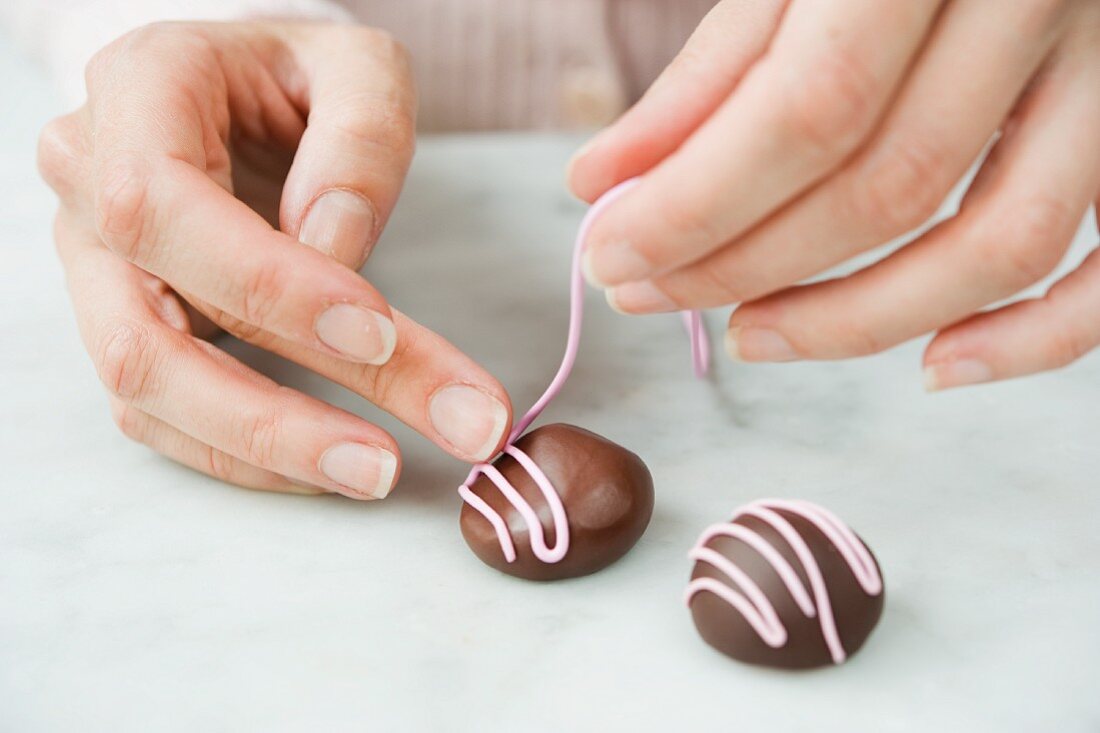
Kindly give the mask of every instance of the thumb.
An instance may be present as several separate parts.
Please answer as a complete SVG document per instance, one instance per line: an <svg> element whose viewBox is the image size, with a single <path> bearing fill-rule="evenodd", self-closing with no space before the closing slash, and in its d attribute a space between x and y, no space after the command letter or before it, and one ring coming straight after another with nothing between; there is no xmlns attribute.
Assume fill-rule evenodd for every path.
<svg viewBox="0 0 1100 733"><path fill-rule="evenodd" d="M407 54L399 44L383 32L357 25L319 25L290 41L305 78L304 100L298 100L308 111L307 125L285 183L280 210L280 227L287 233L356 270L365 262L399 196L414 151L415 139L416 96Z"/></svg>

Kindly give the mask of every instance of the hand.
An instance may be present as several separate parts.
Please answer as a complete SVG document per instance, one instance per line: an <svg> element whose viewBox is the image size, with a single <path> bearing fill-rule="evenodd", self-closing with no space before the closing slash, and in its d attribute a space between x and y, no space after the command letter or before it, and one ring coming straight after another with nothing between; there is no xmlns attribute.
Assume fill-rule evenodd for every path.
<svg viewBox="0 0 1100 733"><path fill-rule="evenodd" d="M386 35L366 28L311 23L157 24L129 34L100 52L87 67L88 101L80 110L48 124L40 141L40 170L62 200L54 232L86 347L111 395L112 414L124 433L181 462L229 482L261 489L313 493L329 491L360 499L386 496L399 472L399 450L391 435L347 412L272 382L198 337L215 332L213 325L295 361L363 395L463 460L485 460L503 443L511 416L506 392L494 379L449 343L396 311L358 273L399 194L414 145L415 98L405 53Z"/></svg>
<svg viewBox="0 0 1100 733"><path fill-rule="evenodd" d="M1100 344L1100 255L1096 254L1042 298L978 314L979 310L1040 280L1061 261L1100 184L1100 4L1081 0L919 0L910 3L869 0L723 1L708 15L679 56L635 107L578 153L569 172L572 190L589 201L620 181L640 174L643 181L596 222L588 243L587 274L624 313L643 313L744 303L730 316L727 345L732 357L750 361L845 358L876 352L929 332L939 331L924 354L928 386L934 389L1014 376L1061 366ZM998 130L1001 136L956 216L926 231L901 250L850 276L807 285L795 284L916 228L930 218Z"/></svg>

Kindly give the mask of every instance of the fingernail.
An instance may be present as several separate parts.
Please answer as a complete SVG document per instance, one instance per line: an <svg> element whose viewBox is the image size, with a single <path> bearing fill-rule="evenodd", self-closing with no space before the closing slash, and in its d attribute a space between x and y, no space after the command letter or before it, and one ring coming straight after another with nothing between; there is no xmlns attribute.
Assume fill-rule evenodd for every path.
<svg viewBox="0 0 1100 733"><path fill-rule="evenodd" d="M960 359L958 360L930 365L924 368L924 385L926 390L930 392L961 386L983 383L993 380L993 374L991 367L986 363L977 359Z"/></svg>
<svg viewBox="0 0 1100 733"><path fill-rule="evenodd" d="M613 285L642 280L651 274L652 268L650 264L630 243L623 241L613 241L596 249L588 249L582 258L582 269L586 278L594 287L603 288Z"/></svg>
<svg viewBox="0 0 1100 733"><path fill-rule="evenodd" d="M375 210L371 202L359 194L344 189L333 189L320 195L310 206L299 232L300 241L343 262L363 262L374 242L377 218Z"/></svg>
<svg viewBox="0 0 1100 733"><path fill-rule="evenodd" d="M397 466L397 458L390 452L381 448L360 443L344 442L330 447L322 456L319 463L319 468L324 475L344 489L340 493L355 498L366 498L381 499L387 496L392 488Z"/></svg>
<svg viewBox="0 0 1100 733"><path fill-rule="evenodd" d="M726 332L725 347L730 358L735 361L750 362L785 362L797 360L801 358L787 339L779 333L771 329L752 327L733 327Z"/></svg>
<svg viewBox="0 0 1100 733"><path fill-rule="evenodd" d="M435 430L460 453L474 460L485 460L490 457L502 438L507 422L507 409L499 400L473 387L465 385L451 385L438 390L429 401L429 419Z"/></svg>
<svg viewBox="0 0 1100 733"><path fill-rule="evenodd" d="M396 331L393 322L387 317L373 310L341 302L330 307L317 318L315 325L316 336L326 345L351 359L374 365L384 364L392 356L396 343Z"/></svg>
<svg viewBox="0 0 1100 733"><path fill-rule="evenodd" d="M669 312L677 309L677 305L651 281L644 280L629 283L608 289L606 293L607 300L612 308L621 313L631 313L635 314L644 313Z"/></svg>

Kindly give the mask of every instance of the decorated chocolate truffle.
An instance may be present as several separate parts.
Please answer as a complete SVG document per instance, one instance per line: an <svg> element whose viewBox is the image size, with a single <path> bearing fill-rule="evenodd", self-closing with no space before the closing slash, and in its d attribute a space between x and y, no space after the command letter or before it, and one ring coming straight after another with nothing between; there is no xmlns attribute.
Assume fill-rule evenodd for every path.
<svg viewBox="0 0 1100 733"><path fill-rule="evenodd" d="M862 540L830 511L804 500L756 500L738 509L728 523L717 524L705 530L688 556L696 562L685 597L698 631L707 643L726 655L746 663L793 669L839 664L862 647L881 615L884 599L883 580L876 560Z"/></svg>
<svg viewBox="0 0 1100 733"><path fill-rule="evenodd" d="M460 491L465 502L459 520L467 544L483 562L507 574L533 580L552 580L586 575L606 567L624 555L642 535L650 520L654 499L651 475L639 456L594 433L570 425L552 424L534 429L509 445L493 465L481 464Z"/></svg>

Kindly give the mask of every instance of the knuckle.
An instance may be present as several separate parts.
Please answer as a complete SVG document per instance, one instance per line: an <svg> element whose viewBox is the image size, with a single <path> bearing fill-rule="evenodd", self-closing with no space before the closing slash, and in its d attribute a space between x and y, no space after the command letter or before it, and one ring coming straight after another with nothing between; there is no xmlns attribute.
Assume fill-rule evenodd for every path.
<svg viewBox="0 0 1100 733"><path fill-rule="evenodd" d="M851 194L853 212L861 219L871 223L887 237L898 236L917 227L933 216L946 196L949 185L944 185L941 179L946 157L934 146L916 139L911 138L887 145L877 153L865 172L854 177Z"/></svg>
<svg viewBox="0 0 1100 733"><path fill-rule="evenodd" d="M698 195L676 196L669 199L661 215L668 226L675 232L691 233L694 237L713 243L721 242L727 238L721 230L716 212L723 211L726 205L720 198L723 192L717 191Z"/></svg>
<svg viewBox="0 0 1100 733"><path fill-rule="evenodd" d="M150 45L158 45L163 41L166 29L171 24L167 22L156 22L134 28L119 36L92 55L85 67L85 79L89 90L106 79L115 67L116 62L122 57L131 53L135 50Z"/></svg>
<svg viewBox="0 0 1100 733"><path fill-rule="evenodd" d="M1078 328L1075 324L1062 321L1052 332L1047 346L1048 352L1048 358L1052 368L1064 367L1077 361L1091 351L1096 346L1087 339L1083 329Z"/></svg>
<svg viewBox="0 0 1100 733"><path fill-rule="evenodd" d="M811 73L794 77L788 85L784 101L786 122L795 137L809 144L810 148L833 155L850 151L857 145L874 121L877 86L865 65L846 52L838 50L826 56L813 66Z"/></svg>
<svg viewBox="0 0 1100 733"><path fill-rule="evenodd" d="M147 231L147 223L150 217L148 209L147 186L148 179L144 166L135 160L124 157L111 163L96 183L95 210L98 231L105 244L113 251L131 262L137 260L141 253L141 247Z"/></svg>
<svg viewBox="0 0 1100 733"><path fill-rule="evenodd" d="M366 365L360 366L353 389L374 404L384 408L396 404L403 392L407 391L409 382L409 365L413 360L410 355L415 353L419 337L413 329L407 329L399 334L392 356L386 363L378 366Z"/></svg>
<svg viewBox="0 0 1100 733"><path fill-rule="evenodd" d="M149 23L134 29L120 39L122 45L128 52L141 52L147 49L162 49L170 45L175 51L187 46L197 45L205 48L209 48L209 41L204 34L198 32L198 26L187 22L163 20Z"/></svg>
<svg viewBox="0 0 1100 733"><path fill-rule="evenodd" d="M163 58L168 53L177 64L192 66L199 60L211 61L216 55L214 41L203 24L184 21L158 21L135 28L120 36L93 55L85 67L85 81L89 91L110 80L116 69L122 72L142 67L135 57ZM200 63L201 69L206 67Z"/></svg>
<svg viewBox="0 0 1100 733"><path fill-rule="evenodd" d="M99 377L112 394L122 400L132 400L146 393L155 367L156 353L153 336L147 326L129 321L117 321L108 326L100 338L97 346L95 360Z"/></svg>
<svg viewBox="0 0 1100 733"><path fill-rule="evenodd" d="M211 446L204 446L206 472L214 478L225 483L236 483L237 475L237 464L235 459L228 454Z"/></svg>
<svg viewBox="0 0 1100 733"><path fill-rule="evenodd" d="M880 353L891 345L878 334L873 326L850 323L844 323L837 327L836 332L832 341L835 346L837 358L868 356Z"/></svg>
<svg viewBox="0 0 1100 733"><path fill-rule="evenodd" d="M397 64L402 64L408 61L410 54L408 48L389 32L383 29L369 26L360 26L355 28L361 41L369 47L371 52L385 60Z"/></svg>
<svg viewBox="0 0 1100 733"><path fill-rule="evenodd" d="M48 185L56 191L68 188L78 167L78 136L75 122L70 115L56 118L43 127L39 137L37 151L37 163L39 172Z"/></svg>
<svg viewBox="0 0 1100 733"><path fill-rule="evenodd" d="M257 345L263 345L259 342L261 337L265 332L258 326L232 316L222 311L218 311L218 315L213 320L218 326L228 333L243 341Z"/></svg>
<svg viewBox="0 0 1100 733"><path fill-rule="evenodd" d="M724 305L740 302L747 299L745 290L736 283L731 276L722 269L717 267L704 267L697 268L696 273L701 279L696 286L700 294L707 293L710 302L718 302Z"/></svg>
<svg viewBox="0 0 1100 733"><path fill-rule="evenodd" d="M221 59L224 55L219 50L217 37L205 24L183 21L158 21L138 29L129 36L126 48L129 53L158 60L170 55L181 80L203 80L209 84L211 89L219 90L217 97L223 97L225 93L225 76L221 69Z"/></svg>
<svg viewBox="0 0 1100 733"><path fill-rule="evenodd" d="M697 80L702 82L714 79L715 73L723 73L724 70L716 70L714 61L715 49L704 46L698 43L689 43L676 55L663 75L662 84L671 79L676 79L678 83L682 83L686 80ZM729 81L731 76L730 71L725 71L725 75Z"/></svg>
<svg viewBox="0 0 1100 733"><path fill-rule="evenodd" d="M868 356L880 353L889 347L882 340L872 333L867 331L857 330L850 334L847 339L847 353L852 356Z"/></svg>
<svg viewBox="0 0 1100 733"><path fill-rule="evenodd" d="M1067 205L1053 196L1041 196L1009 209L1012 213L1002 219L998 236L989 237L982 245L979 256L997 270L998 280L1013 289L1021 289L1031 285L1048 275L1060 263L1065 247L1055 245L1068 241L1070 231L1076 224Z"/></svg>
<svg viewBox="0 0 1100 733"><path fill-rule="evenodd" d="M270 467L277 453L284 427L282 412L275 408L270 408L242 422L237 439L240 446L240 455L249 463L263 467Z"/></svg>
<svg viewBox="0 0 1100 733"><path fill-rule="evenodd" d="M363 384L364 392L372 403L381 406L393 404L393 400L398 392L400 370L390 366L396 360L391 357L390 361L380 366L364 369Z"/></svg>
<svg viewBox="0 0 1100 733"><path fill-rule="evenodd" d="M1011 244L1002 248L996 256L999 260L998 265L1000 280L1008 289L1019 290L1034 284L1051 272L1058 262L1049 257L1041 246L1024 247L1015 244Z"/></svg>
<svg viewBox="0 0 1100 733"><path fill-rule="evenodd" d="M136 442L142 443L145 439L145 431L144 427L146 422L144 414L124 402L117 400L111 400L111 413L114 424L124 436Z"/></svg>
<svg viewBox="0 0 1100 733"><path fill-rule="evenodd" d="M362 94L331 117L329 123L339 134L357 145L387 150L402 157L410 155L415 150L415 113L410 105L398 98L374 94Z"/></svg>
<svg viewBox="0 0 1100 733"><path fill-rule="evenodd" d="M134 48L146 45L160 45L166 37L171 36L174 29L178 28L179 24L168 21L154 21L140 26L128 32L123 38L129 48Z"/></svg>
<svg viewBox="0 0 1100 733"><path fill-rule="evenodd" d="M1053 29L1059 26L1067 11L1072 7L1073 3L1068 0L1025 0L1016 6L1017 14L1017 28L1027 37L1043 37Z"/></svg>
<svg viewBox="0 0 1100 733"><path fill-rule="evenodd" d="M285 286L283 272L277 262L271 261L257 264L247 275L241 285L240 318L258 328L263 328L284 292Z"/></svg>
<svg viewBox="0 0 1100 733"><path fill-rule="evenodd" d="M88 90L94 89L109 73L122 47L124 36L103 47L93 54L86 64L84 70L85 83Z"/></svg>

